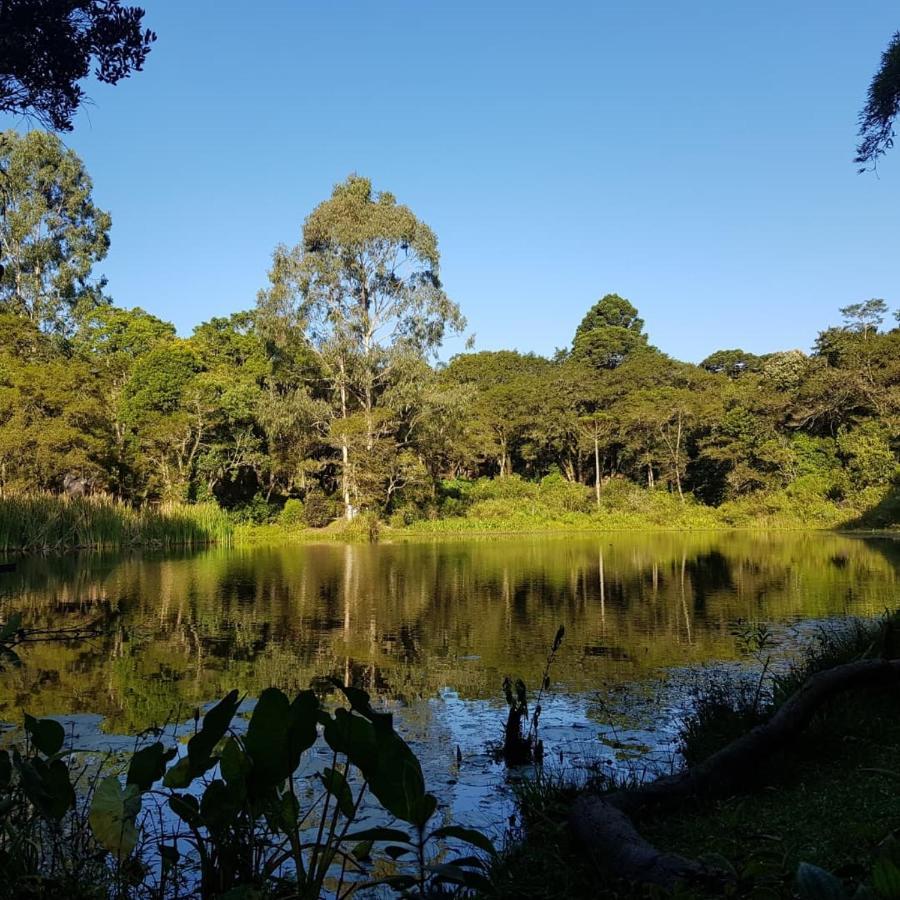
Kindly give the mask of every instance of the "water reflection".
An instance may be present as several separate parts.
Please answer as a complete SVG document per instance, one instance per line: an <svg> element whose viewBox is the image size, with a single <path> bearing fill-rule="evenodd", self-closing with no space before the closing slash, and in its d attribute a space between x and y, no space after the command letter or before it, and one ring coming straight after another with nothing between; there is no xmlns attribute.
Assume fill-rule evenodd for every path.
<svg viewBox="0 0 900 900"><path fill-rule="evenodd" d="M136 730L168 720L236 686L252 694L272 683L291 690L333 675L400 702L437 697L445 688L470 701L495 698L504 672L536 680L557 624L566 624L567 634L554 675L563 690L575 694L616 682L640 680L659 668L734 658L738 652L731 629L736 619L776 622L878 612L896 602L900 542L816 534L710 533L601 536L368 545L332 544L213 550L185 555L96 555L24 560L13 573L0 573L0 615L19 609L30 626L72 625L107 616L114 625L103 638L76 645L35 645L23 654L25 666L0 678L0 717L17 720L24 706L34 714L99 713L110 731Z"/></svg>

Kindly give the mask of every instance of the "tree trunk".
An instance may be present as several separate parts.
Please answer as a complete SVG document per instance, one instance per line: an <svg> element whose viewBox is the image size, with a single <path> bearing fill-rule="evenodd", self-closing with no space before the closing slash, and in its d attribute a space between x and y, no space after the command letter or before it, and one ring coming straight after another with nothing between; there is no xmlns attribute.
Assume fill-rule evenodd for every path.
<svg viewBox="0 0 900 900"><path fill-rule="evenodd" d="M595 486L596 502L598 509L600 506L600 501L601 473L599 447L599 437L595 428L594 437L594 451L595 473Z"/></svg>
<svg viewBox="0 0 900 900"><path fill-rule="evenodd" d="M346 433L346 427L341 433L342 479L342 488L345 518L349 521L354 518L355 511L351 501L350 469L349 448ZM347 402L347 395L344 360L340 360L340 393L342 422L346 423L348 417Z"/></svg>

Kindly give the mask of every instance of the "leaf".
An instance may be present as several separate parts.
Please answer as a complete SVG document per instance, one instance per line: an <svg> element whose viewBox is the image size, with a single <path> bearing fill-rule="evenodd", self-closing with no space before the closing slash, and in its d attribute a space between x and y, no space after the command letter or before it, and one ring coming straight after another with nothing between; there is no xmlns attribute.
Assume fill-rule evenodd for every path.
<svg viewBox="0 0 900 900"><path fill-rule="evenodd" d="M410 821L418 827L424 828L433 815L437 808L437 798L430 793L426 793L416 800L413 800L410 805Z"/></svg>
<svg viewBox="0 0 900 900"><path fill-rule="evenodd" d="M167 844L159 843L158 848L159 854L162 862L164 870L176 866L180 860L181 856L176 844Z"/></svg>
<svg viewBox="0 0 900 900"><path fill-rule="evenodd" d="M224 743L220 758L220 766L223 777L230 784L236 785L243 782L252 769L252 763L238 741L233 737L229 737Z"/></svg>
<svg viewBox="0 0 900 900"><path fill-rule="evenodd" d="M393 717L391 713L378 712L372 708L369 694L361 689L345 685L337 679L332 678L332 683L343 693L350 704L352 710L356 712L379 728L393 729Z"/></svg>
<svg viewBox="0 0 900 900"><path fill-rule="evenodd" d="M204 717L201 729L188 743L188 757L195 775L200 774L207 769L213 749L223 738L240 703L239 695L237 690L233 690L207 712Z"/></svg>
<svg viewBox="0 0 900 900"><path fill-rule="evenodd" d="M456 884L489 895L492 891L491 882L482 874L452 863L443 863L441 864L430 864L427 868L435 875L438 882Z"/></svg>
<svg viewBox="0 0 900 900"><path fill-rule="evenodd" d="M310 691L300 692L291 704L283 692L275 688L268 688L262 692L253 711L244 744L253 764L252 779L258 790L264 790L282 783L296 771L303 752L314 744L317 735L316 718L319 705L314 693Z"/></svg>
<svg viewBox="0 0 900 900"><path fill-rule="evenodd" d="M19 776L19 783L28 800L34 805L43 817L58 821L75 805L75 795L69 777L68 766L59 758L48 762L40 758L24 759L15 750L13 756L16 771Z"/></svg>
<svg viewBox="0 0 900 900"><path fill-rule="evenodd" d="M849 900L842 882L832 874L814 865L803 862L798 866L796 878L798 892L801 900Z"/></svg>
<svg viewBox="0 0 900 900"><path fill-rule="evenodd" d="M336 798L341 813L348 819L352 819L354 814L354 804L351 789L343 773L337 770L327 767L318 776L327 791Z"/></svg>
<svg viewBox="0 0 900 900"><path fill-rule="evenodd" d="M432 832L429 838L450 838L465 842L482 850L493 857L497 857L497 851L492 842L487 836L476 830L459 826L452 825L439 828Z"/></svg>
<svg viewBox="0 0 900 900"><path fill-rule="evenodd" d="M886 857L881 857L876 862L873 868L871 878L872 887L879 896L885 900L898 900L900 896L900 868L890 859Z"/></svg>
<svg viewBox="0 0 900 900"><path fill-rule="evenodd" d="M33 744L40 752L49 757L53 756L62 748L65 738L65 731L60 723L52 719L44 719L38 720L26 713L24 717L24 726L26 731L30 736Z"/></svg>
<svg viewBox="0 0 900 900"><path fill-rule="evenodd" d="M148 791L153 784L164 776L167 763L175 757L177 751L173 748L166 749L161 742L157 742L138 751L132 757L127 774L126 783L136 785L139 791Z"/></svg>
<svg viewBox="0 0 900 900"><path fill-rule="evenodd" d="M191 764L189 758L185 756L180 759L175 765L168 769L163 779L163 785L168 788L180 789L188 787L194 777Z"/></svg>
<svg viewBox="0 0 900 900"><path fill-rule="evenodd" d="M372 840L358 842L351 850L352 855L359 861L365 861L369 859L371 855L371 851L373 847L373 842Z"/></svg>
<svg viewBox="0 0 900 900"><path fill-rule="evenodd" d="M373 725L361 717L339 708L335 712L334 717L325 719L324 735L325 741L332 750L347 757L349 761L361 771L367 779L376 768L378 757L375 732Z"/></svg>
<svg viewBox="0 0 900 900"><path fill-rule="evenodd" d="M390 845L386 847L384 852L394 860L396 860L404 856L412 854L413 850L408 847Z"/></svg>
<svg viewBox="0 0 900 900"><path fill-rule="evenodd" d="M89 816L89 820L93 833L102 846L122 860L132 852L137 843L138 833L136 825L136 818L140 810L141 802L139 789L133 784L127 785L123 791L117 777L109 776L100 782L93 796Z"/></svg>
<svg viewBox="0 0 900 900"><path fill-rule="evenodd" d="M220 779L215 779L207 785L200 802L200 814L207 828L211 830L224 829L234 824L240 807L235 791L227 786L225 782Z"/></svg>
<svg viewBox="0 0 900 900"><path fill-rule="evenodd" d="M190 827L194 828L198 827L201 823L199 812L199 802L195 796L188 794L176 794L169 799L169 806L174 813L184 822Z"/></svg>

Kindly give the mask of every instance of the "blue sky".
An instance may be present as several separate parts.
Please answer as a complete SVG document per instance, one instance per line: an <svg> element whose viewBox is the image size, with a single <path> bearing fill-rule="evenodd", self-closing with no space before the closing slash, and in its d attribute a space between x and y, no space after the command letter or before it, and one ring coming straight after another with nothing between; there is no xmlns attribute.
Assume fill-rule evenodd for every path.
<svg viewBox="0 0 900 900"><path fill-rule="evenodd" d="M89 84L92 101L65 140L85 161L95 181L95 200L113 214L112 250L101 266L117 304L144 307L188 332L200 321L253 305L277 242L296 243L303 219L350 172L362 173L412 207L438 233L445 286L466 314L478 349L514 348L546 353L568 343L585 310L603 293L618 292L638 305L654 344L680 358L698 361L714 349L738 346L755 352L810 346L818 329L838 320L837 307L876 296L900 306L900 146L882 162L878 176L858 176L852 162L856 117L881 53L900 22L900 10L893 2L593 2L531 3L262 0L141 0L159 38L143 72L115 88ZM462 349L454 339L442 355Z"/></svg>

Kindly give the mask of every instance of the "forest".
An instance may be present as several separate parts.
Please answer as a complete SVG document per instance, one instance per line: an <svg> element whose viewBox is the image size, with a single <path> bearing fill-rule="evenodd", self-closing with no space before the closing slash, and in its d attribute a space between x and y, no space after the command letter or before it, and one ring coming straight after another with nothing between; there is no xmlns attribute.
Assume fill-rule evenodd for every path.
<svg viewBox="0 0 900 900"><path fill-rule="evenodd" d="M549 358L513 350L465 352L439 363L442 340L465 329L464 314L442 285L437 237L407 206L353 174L305 217L298 244L275 247L267 280L248 309L198 324L188 338L148 311L112 299L96 269L110 248L111 216L93 203L91 179L80 159L50 132L0 133L0 497L40 494L105 494L131 506L214 501L236 521L284 520L319 527L363 513L403 526L470 518L502 520L518 509L552 518L626 506L732 510L731 522L743 525L776 509L808 524L896 524L900 442L900 314L883 300L850 298L840 311L825 311L815 346L756 355L736 348L714 350L699 365L674 359L658 348L633 302L609 292L586 310L568 345Z"/></svg>

